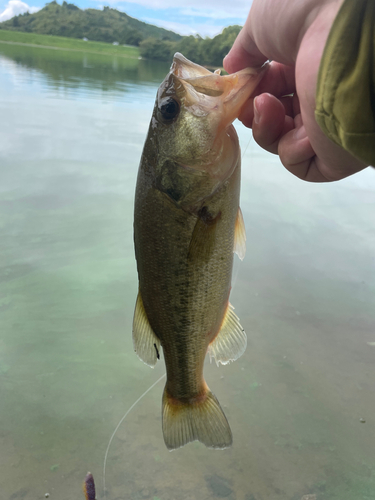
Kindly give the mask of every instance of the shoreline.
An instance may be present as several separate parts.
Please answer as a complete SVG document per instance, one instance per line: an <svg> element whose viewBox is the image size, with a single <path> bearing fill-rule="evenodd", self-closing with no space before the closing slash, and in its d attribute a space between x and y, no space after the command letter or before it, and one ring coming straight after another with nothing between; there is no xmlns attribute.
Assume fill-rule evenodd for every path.
<svg viewBox="0 0 375 500"><path fill-rule="evenodd" d="M23 46L48 49L75 52L90 53L100 55L106 55L117 56L130 59L134 59L136 60L141 58L137 57L129 55L123 55L119 53L103 52L90 50L86 50L77 48L73 48L59 47L47 45L36 44L20 42L1 40L0 38L0 43L4 44L13 45Z"/></svg>

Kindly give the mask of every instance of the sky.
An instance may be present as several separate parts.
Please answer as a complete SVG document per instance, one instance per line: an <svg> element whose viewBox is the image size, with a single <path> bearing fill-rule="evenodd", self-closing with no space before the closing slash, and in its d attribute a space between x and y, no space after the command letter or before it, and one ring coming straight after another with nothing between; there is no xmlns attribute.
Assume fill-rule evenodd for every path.
<svg viewBox="0 0 375 500"><path fill-rule="evenodd" d="M120 10L135 18L157 26L172 30L182 35L198 34L212 37L221 32L224 27L235 24L244 25L252 0L205 0L204 4L201 0L132 0L128 1L116 0L74 0L66 0L82 9L89 8L102 9L105 5ZM18 14L28 11L32 13L37 11L45 5L46 0L30 0L26 3L20 0L0 0L0 22L7 20ZM59 4L63 0L58 0Z"/></svg>

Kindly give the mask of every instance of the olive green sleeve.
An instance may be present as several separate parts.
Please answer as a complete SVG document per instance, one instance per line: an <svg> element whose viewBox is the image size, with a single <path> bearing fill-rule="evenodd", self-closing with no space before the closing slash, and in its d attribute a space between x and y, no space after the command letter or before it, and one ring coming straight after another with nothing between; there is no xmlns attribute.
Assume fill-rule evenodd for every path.
<svg viewBox="0 0 375 500"><path fill-rule="evenodd" d="M334 142L342 147L356 157L369 165L375 165L375 0L345 0L338 13L329 34L320 65L317 87L315 117L322 131Z"/></svg>

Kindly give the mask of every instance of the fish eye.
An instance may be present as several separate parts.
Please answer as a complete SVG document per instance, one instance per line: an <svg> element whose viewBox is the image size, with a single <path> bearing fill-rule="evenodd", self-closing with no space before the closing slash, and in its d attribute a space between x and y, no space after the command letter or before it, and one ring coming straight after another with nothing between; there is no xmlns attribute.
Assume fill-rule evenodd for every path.
<svg viewBox="0 0 375 500"><path fill-rule="evenodd" d="M178 115L180 110L180 106L178 102L174 99L170 97L164 99L161 104L159 108L159 112L163 120L168 122L174 120Z"/></svg>

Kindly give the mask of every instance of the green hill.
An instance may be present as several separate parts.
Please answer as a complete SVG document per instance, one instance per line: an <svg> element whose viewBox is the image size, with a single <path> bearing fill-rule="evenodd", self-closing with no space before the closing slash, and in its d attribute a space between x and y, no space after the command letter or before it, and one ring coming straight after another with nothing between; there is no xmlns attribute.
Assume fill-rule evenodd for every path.
<svg viewBox="0 0 375 500"><path fill-rule="evenodd" d="M183 37L177 42L152 38L148 38L140 43L140 52L141 56L147 59L155 59L163 61L170 61L175 52L181 52L184 56L193 61L200 64L210 66L221 67L223 59L231 48L237 36L241 29L240 25L233 25L226 28L219 34L212 39L208 37L203 38L198 35L194 36L187 36Z"/></svg>
<svg viewBox="0 0 375 500"><path fill-rule="evenodd" d="M81 10L76 6L65 1L60 5L54 0L36 13L32 14L27 13L16 16L11 19L0 24L0 29L4 35L10 31L27 33L35 35L53 35L58 37L65 37L65 41L61 38L61 44L58 40L53 45L66 47L69 38L81 39L87 39L93 42L117 43L121 45L128 45L139 46L140 55L144 58L170 62L176 51L183 53L186 57L200 64L218 67L222 65L223 58L229 51L242 27L236 25L227 27L218 35L213 38L196 36L181 36L171 31L148 24L133 18L124 13L105 6L103 10L91 9ZM103 48L99 48L102 53Z"/></svg>
<svg viewBox="0 0 375 500"><path fill-rule="evenodd" d="M65 1L60 6L56 1L52 1L39 11L33 14L26 13L16 16L11 19L0 24L0 29L77 38L86 38L90 40L111 43L117 42L121 44L138 45L142 40L150 38L168 41L179 41L182 37L175 33L140 21L112 8L106 7L102 10L90 9L81 10L76 6Z"/></svg>

